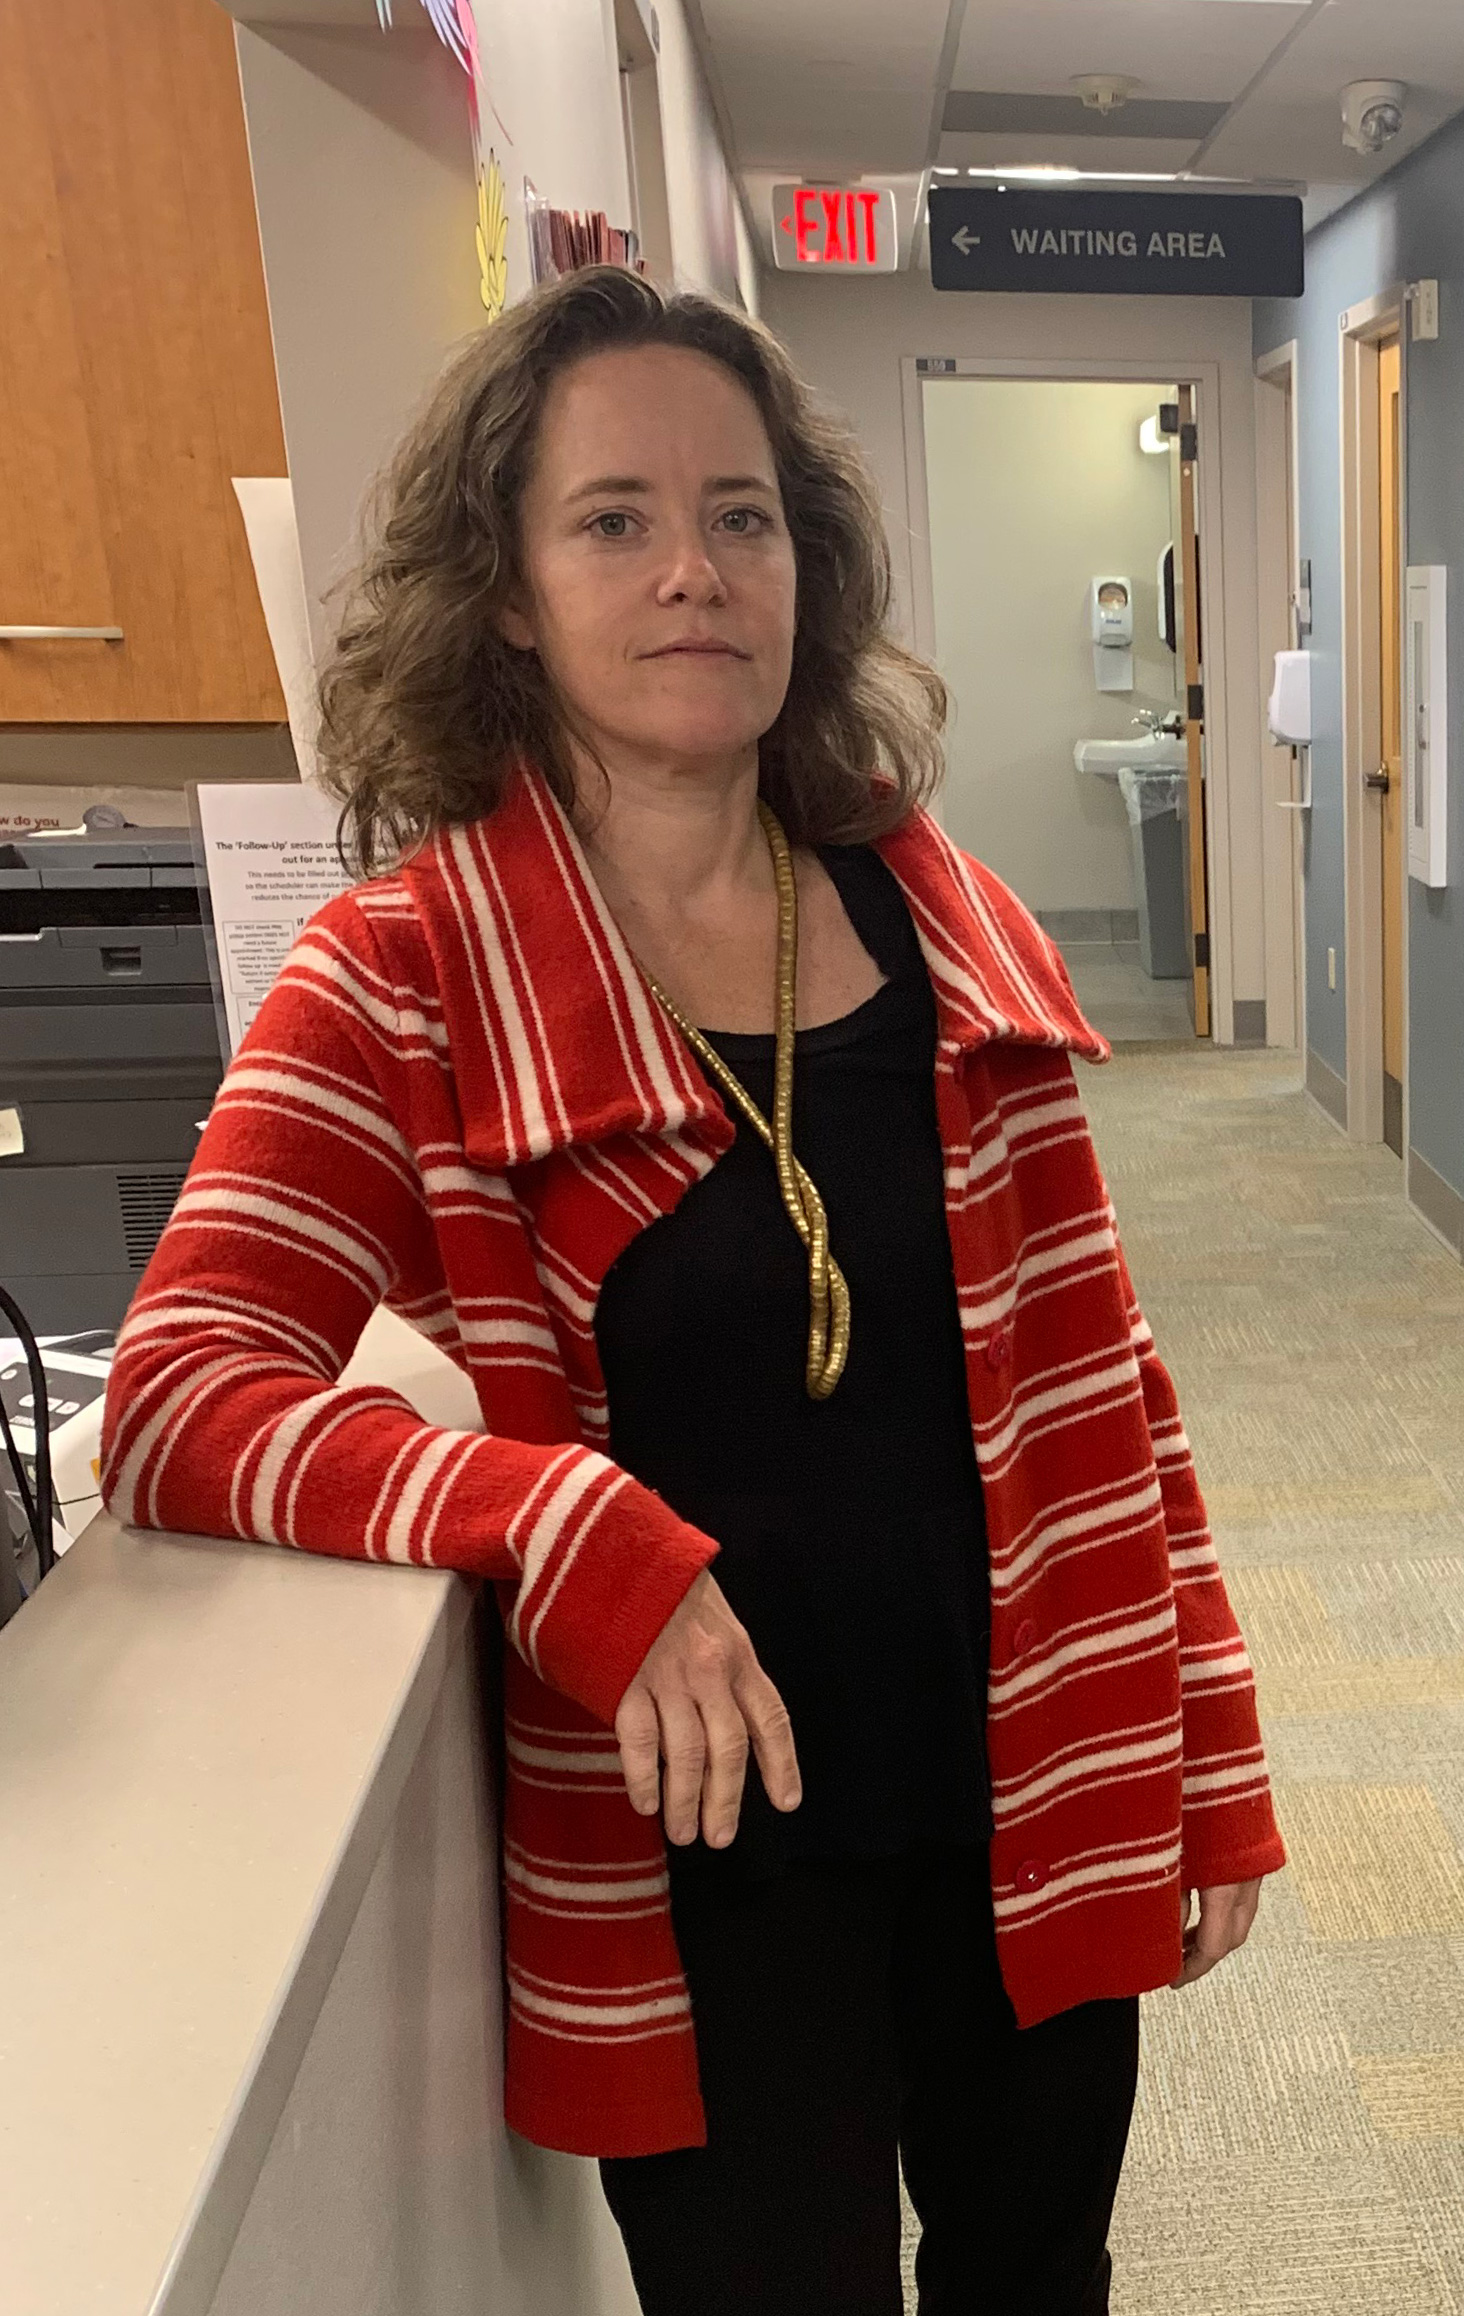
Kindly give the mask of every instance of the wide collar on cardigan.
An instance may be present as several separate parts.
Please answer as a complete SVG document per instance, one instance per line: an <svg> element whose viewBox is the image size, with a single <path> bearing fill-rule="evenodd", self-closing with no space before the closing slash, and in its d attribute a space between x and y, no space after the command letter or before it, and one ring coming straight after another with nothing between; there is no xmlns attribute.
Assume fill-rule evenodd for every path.
<svg viewBox="0 0 1464 2316"><path fill-rule="evenodd" d="M477 1164L499 1168L622 1133L683 1134L707 1149L721 1150L734 1134L723 1107L652 995L594 880L570 823L540 773L526 770L491 817L441 831L402 870L431 950L463 1117L465 1148ZM961 854L927 814L917 812L876 847L901 884L935 989L939 1045L946 1058L995 1041L1068 1049L1100 1061L1109 1049L1083 1018L1045 936L1000 882Z"/></svg>

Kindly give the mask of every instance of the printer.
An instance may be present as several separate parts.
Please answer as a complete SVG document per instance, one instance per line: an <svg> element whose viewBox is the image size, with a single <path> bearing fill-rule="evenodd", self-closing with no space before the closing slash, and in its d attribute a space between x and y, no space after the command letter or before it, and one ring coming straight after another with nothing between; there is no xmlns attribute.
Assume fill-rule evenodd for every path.
<svg viewBox="0 0 1464 2316"><path fill-rule="evenodd" d="M224 1066L203 923L206 899L189 829L123 827L30 836L0 845L0 1276L39 1336L116 1329L176 1199Z"/></svg>

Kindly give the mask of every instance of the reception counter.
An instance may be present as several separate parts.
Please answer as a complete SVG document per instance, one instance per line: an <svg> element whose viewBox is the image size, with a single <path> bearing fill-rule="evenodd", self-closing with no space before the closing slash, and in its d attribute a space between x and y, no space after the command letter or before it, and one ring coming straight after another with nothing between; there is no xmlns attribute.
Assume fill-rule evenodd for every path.
<svg viewBox="0 0 1464 2316"><path fill-rule="evenodd" d="M631 2316L638 2306L593 2165L526 2146L501 2121L501 2001L493 1806L471 1589L446 1574L321 1560L274 1548L127 1531L101 1514L0 1637L0 2299L6 2316L420 2316Z"/></svg>

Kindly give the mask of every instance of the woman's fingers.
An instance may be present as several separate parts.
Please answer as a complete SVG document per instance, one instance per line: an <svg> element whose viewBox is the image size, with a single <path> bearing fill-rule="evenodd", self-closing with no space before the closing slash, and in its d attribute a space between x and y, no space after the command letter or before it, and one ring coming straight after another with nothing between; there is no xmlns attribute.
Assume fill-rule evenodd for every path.
<svg viewBox="0 0 1464 2316"><path fill-rule="evenodd" d="M655 1701L660 1720L661 1750L664 1763L663 1788L663 1817L667 1838L681 1846L696 1838L707 1750L701 1714L693 1698L683 1690L659 1695Z"/></svg>
<svg viewBox="0 0 1464 2316"><path fill-rule="evenodd" d="M722 1847L731 1841L736 1831L744 1786L749 1747L748 1728L725 1681L719 1691L701 1700L706 1766L701 1799L701 1831L709 1846Z"/></svg>
<svg viewBox="0 0 1464 2316"><path fill-rule="evenodd" d="M1181 1894L1181 1922L1183 1938L1183 1965L1177 1978L1169 1983L1176 1988L1196 1981L1245 1942L1257 1911L1261 1885L1258 1880L1236 1885L1221 1885L1199 1891L1199 1920L1187 1927L1191 1893Z"/></svg>
<svg viewBox="0 0 1464 2316"><path fill-rule="evenodd" d="M655 1704L648 1691L639 1683L634 1683L626 1692L617 1711L615 1723L626 1790L633 1807L642 1814L655 1814L660 1804L660 1726Z"/></svg>
<svg viewBox="0 0 1464 2316"><path fill-rule="evenodd" d="M763 1784L774 1807L787 1812L797 1807L803 1794L790 1716L777 1689L755 1660L737 1685L736 1698L750 1738Z"/></svg>
<svg viewBox="0 0 1464 2316"><path fill-rule="evenodd" d="M699 1825L709 1845L723 1847L735 1834L745 1782L749 1745L755 1748L763 1780L776 1807L797 1807L801 1790L789 1716L776 1689L759 1666L749 1638L707 1571L703 1571L663 1630L622 1699L615 1721L627 1791L635 1807L645 1815L661 1806L668 1838L682 1845L694 1840Z"/></svg>

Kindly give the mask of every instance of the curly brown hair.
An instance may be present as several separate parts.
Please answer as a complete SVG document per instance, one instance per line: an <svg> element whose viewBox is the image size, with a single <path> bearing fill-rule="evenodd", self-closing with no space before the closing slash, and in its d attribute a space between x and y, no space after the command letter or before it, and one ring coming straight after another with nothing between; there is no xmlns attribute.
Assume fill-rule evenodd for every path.
<svg viewBox="0 0 1464 2316"><path fill-rule="evenodd" d="M947 694L939 675L889 636L890 563L876 489L849 429L815 399L772 334L744 314L705 295L666 291L628 270L606 266L581 270L535 292L478 333L454 358L374 487L362 560L344 588L344 612L320 681L320 765L325 784L342 803L342 841L364 874L384 871L442 826L490 814L525 761L539 766L567 811L576 798L558 702L536 655L508 645L495 618L518 579L518 513L550 384L570 365L598 351L659 345L695 351L725 366L751 393L768 434L796 560L798 617L789 686L778 718L760 742L760 789L795 842L864 842L897 826L939 781Z"/></svg>

